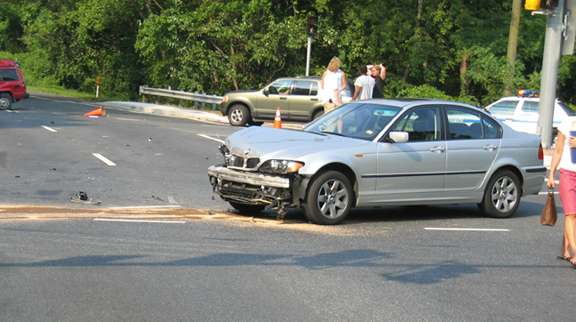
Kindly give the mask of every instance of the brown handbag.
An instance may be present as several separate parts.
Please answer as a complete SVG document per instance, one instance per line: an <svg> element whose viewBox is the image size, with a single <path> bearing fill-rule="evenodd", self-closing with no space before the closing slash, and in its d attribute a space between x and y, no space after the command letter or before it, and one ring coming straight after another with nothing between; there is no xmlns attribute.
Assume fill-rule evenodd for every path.
<svg viewBox="0 0 576 322"><path fill-rule="evenodd" d="M554 190L553 189L549 189L547 201L541 215L541 223L542 225L553 226L555 225L557 218L557 210L555 202L554 194Z"/></svg>

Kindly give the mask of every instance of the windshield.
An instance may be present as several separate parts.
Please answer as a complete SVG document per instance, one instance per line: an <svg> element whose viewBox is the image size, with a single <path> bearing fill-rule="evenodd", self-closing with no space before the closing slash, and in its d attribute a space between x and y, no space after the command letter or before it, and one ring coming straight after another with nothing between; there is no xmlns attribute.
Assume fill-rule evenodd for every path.
<svg viewBox="0 0 576 322"><path fill-rule="evenodd" d="M348 103L332 111L316 120L304 128L303 131L311 132L332 134L368 140L372 140L385 128L401 109L398 107L366 103Z"/></svg>
<svg viewBox="0 0 576 322"><path fill-rule="evenodd" d="M558 105L565 111L568 116L575 116L576 114L571 108L567 106L560 102L558 102Z"/></svg>

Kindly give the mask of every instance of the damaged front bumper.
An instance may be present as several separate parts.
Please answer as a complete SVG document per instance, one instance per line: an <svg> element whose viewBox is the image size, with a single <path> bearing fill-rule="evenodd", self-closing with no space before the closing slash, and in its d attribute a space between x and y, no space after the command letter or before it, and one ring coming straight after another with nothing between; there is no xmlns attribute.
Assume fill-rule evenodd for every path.
<svg viewBox="0 0 576 322"><path fill-rule="evenodd" d="M276 208L282 208L292 206L299 206L298 196L300 195L301 179L295 176L284 176L264 174L256 172L250 172L240 171L221 166L209 166L208 173L214 192L218 194L223 200L228 201L251 205L264 205L267 209Z"/></svg>

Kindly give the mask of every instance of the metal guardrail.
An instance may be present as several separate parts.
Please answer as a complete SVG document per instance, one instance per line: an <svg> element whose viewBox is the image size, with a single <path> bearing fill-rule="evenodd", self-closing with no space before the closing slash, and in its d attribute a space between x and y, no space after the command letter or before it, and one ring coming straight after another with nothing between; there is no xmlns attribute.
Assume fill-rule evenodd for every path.
<svg viewBox="0 0 576 322"><path fill-rule="evenodd" d="M212 111L216 110L217 105L221 104L223 97L221 96L211 95L198 93L194 93L177 90L155 88L151 88L146 86L139 86L139 94L143 96L143 101L148 102L147 95L159 97L165 97L170 98L179 99L180 101L179 105L182 106L182 100L186 100L193 101L196 109L198 108L198 103L200 103L203 110L205 108L205 104L212 104Z"/></svg>

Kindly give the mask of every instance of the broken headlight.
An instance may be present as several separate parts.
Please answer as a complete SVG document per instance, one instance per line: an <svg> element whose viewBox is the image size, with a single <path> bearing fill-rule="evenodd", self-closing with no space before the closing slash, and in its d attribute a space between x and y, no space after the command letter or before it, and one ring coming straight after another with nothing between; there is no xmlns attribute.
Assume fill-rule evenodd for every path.
<svg viewBox="0 0 576 322"><path fill-rule="evenodd" d="M268 160L262 164L259 170L263 172L275 173L280 174L284 174L296 172L305 165L303 162L284 160Z"/></svg>

